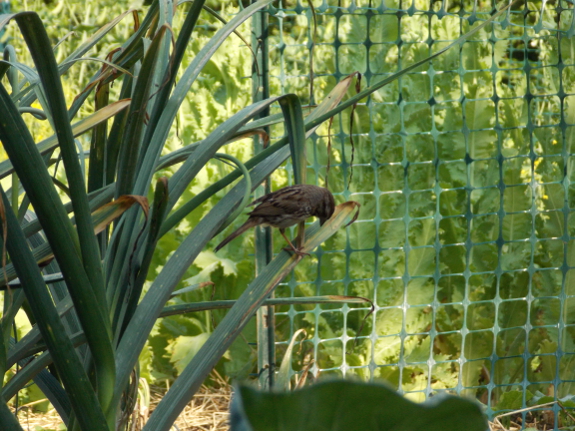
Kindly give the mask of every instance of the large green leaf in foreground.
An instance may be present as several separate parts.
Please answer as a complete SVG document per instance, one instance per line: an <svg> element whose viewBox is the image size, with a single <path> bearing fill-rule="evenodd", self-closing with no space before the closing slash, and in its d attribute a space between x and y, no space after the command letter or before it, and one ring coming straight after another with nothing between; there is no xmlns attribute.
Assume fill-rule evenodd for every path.
<svg viewBox="0 0 575 431"><path fill-rule="evenodd" d="M304 389L292 392L280 393L261 392L251 387L242 386L237 389L232 406L231 431L273 431L277 430L304 431L338 430L353 431L388 430L399 431L483 431L487 429L487 422L478 404L472 401L457 397L439 395L422 404L417 404L406 399L388 387L381 384L344 381L325 381Z"/></svg>

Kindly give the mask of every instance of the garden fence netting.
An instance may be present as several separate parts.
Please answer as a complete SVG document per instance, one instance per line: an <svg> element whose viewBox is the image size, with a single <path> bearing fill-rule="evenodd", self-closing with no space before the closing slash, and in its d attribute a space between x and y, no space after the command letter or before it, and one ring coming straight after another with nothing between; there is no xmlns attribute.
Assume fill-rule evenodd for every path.
<svg viewBox="0 0 575 431"><path fill-rule="evenodd" d="M306 258L276 292L276 296L353 295L370 299L376 308L370 316L370 304L285 305L275 308L275 344L278 363L297 329L305 329L291 359L292 382L309 372L313 375L359 376L364 379L384 379L409 398L421 401L442 391L475 397L487 406L487 413L523 408L550 401L562 401L562 406L575 406L570 398L575 395L575 186L575 18L571 1L516 2L510 10L462 44L386 86L319 129L307 140L308 181L325 185L330 143L328 185L338 201L355 200L362 204L359 219ZM305 2L284 1L265 10L267 23L261 31L270 67L260 77L272 92L297 93L304 104L321 102L337 82L353 72L360 72L362 89L442 49L509 3L485 1L312 0ZM561 404L545 407L555 411L555 426L560 423ZM272 139L283 135L282 126L273 126Z"/></svg>

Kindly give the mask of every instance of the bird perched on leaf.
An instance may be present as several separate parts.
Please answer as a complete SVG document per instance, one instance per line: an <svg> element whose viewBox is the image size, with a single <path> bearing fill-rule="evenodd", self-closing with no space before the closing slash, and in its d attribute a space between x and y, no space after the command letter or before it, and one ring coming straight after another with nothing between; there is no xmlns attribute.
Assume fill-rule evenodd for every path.
<svg viewBox="0 0 575 431"><path fill-rule="evenodd" d="M261 197L252 202L250 206L258 204L250 214L248 220L234 232L227 237L215 248L216 252L238 236L250 228L257 226L268 226L277 228L295 253L299 255L304 254L294 246L285 234L285 229L306 220L312 216L318 217L321 226L333 215L335 207L335 201L331 192L325 188L313 185L299 184L286 187Z"/></svg>

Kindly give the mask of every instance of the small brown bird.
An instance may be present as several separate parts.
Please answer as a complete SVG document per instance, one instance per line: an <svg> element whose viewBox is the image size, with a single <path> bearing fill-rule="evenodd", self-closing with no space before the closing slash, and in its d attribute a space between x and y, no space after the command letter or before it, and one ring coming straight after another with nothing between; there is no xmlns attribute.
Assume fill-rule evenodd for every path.
<svg viewBox="0 0 575 431"><path fill-rule="evenodd" d="M325 188L313 185L299 184L286 187L261 197L250 204L250 206L259 204L249 215L249 219L240 227L226 238L215 248L215 252L250 228L257 226L268 226L277 228L295 253L302 254L285 235L285 229L307 219L312 216L318 217L321 226L331 217L335 208L335 201L331 192Z"/></svg>

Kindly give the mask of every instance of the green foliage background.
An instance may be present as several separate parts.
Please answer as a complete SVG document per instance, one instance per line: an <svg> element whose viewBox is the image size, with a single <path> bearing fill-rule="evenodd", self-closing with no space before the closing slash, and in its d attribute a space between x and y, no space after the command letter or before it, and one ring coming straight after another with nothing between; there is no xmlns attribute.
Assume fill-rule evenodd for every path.
<svg viewBox="0 0 575 431"><path fill-rule="evenodd" d="M568 30L572 16L549 7L541 14L542 2L527 2L515 8L506 27L489 26L463 45L376 92L355 110L351 144L349 112L335 119L330 132L324 123L308 141L309 179L322 185L327 175L329 134L333 142L329 186L340 203L351 198L363 204L358 222L328 240L314 255L304 260L286 283L275 291L281 297L341 294L372 298L377 310L368 319L366 306L303 305L278 307L276 316L279 357L297 328L306 328L306 344L291 360L294 375L309 366L317 373L383 378L418 401L435 391L447 390L474 395L493 409L513 408L551 396L563 398L572 394L573 314L573 189L572 146L575 120L575 47L572 38L546 29ZM270 16L270 94L294 92L309 104L322 100L342 77L359 70L367 82L371 84L441 49L471 28L469 22L455 15L460 10L486 20L493 4L486 2L453 4L440 14L439 3L415 0L413 14L398 13L404 6L396 0L372 3L372 12L356 8L369 2L313 2L317 13L317 34L313 51L308 50L315 30L311 10L288 0ZM201 140L221 121L247 104L251 97L251 55L238 38L230 39L212 61L189 95L188 109L181 110L177 128L173 130L171 149ZM216 311L159 319L141 363L144 374L155 383L173 377L186 363L224 313ZM66 57L82 39L126 7L116 2L56 2L46 5L36 0L23 6L40 12L55 42L72 30L76 32L58 47L58 60ZM210 280L216 284L214 299L236 298L253 275L253 237L247 234L216 255L207 249L195 262L184 285ZM247 328L218 369L227 375L242 377L255 370L254 325ZM191 214L188 220L161 239L149 277L151 281L183 236L214 204L212 200ZM69 102L81 89L82 76L88 78L101 65L84 61L70 70L64 86ZM184 197L189 199L230 168L212 162ZM127 18L93 56L102 58L126 37L131 24ZM197 51L220 24L205 13L203 35L195 39L191 48ZM243 161L252 153L251 141L243 140L225 148ZM210 299L213 293L207 289L182 295L175 303ZM237 6L213 1L209 4L225 16L233 14ZM273 176L273 189L290 183L288 169ZM272 126L271 139L283 136L282 125ZM310 96L310 54L313 58L313 91ZM526 389L525 398L508 395ZM239 31L248 39L250 28L245 26ZM36 126L37 135L45 133L41 124ZM353 156L353 181L349 183Z"/></svg>

